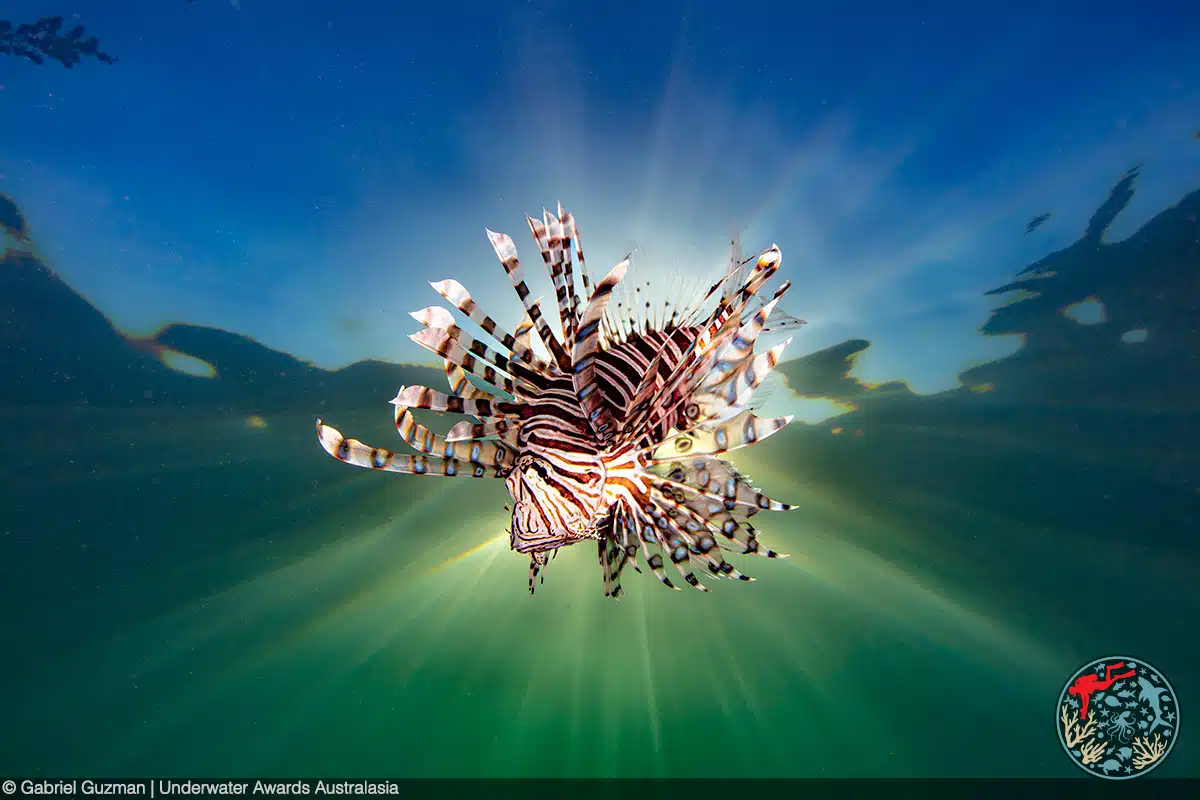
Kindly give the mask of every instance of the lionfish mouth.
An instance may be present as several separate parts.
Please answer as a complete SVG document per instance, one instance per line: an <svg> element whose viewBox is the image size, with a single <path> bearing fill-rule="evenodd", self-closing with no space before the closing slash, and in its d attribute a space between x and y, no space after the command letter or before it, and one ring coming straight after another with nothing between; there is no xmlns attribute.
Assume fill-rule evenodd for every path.
<svg viewBox="0 0 1200 800"><path fill-rule="evenodd" d="M782 557L760 545L750 518L762 510L785 511L795 507L765 497L721 455L764 439L786 426L792 417L759 418L749 409L753 394L771 372L790 339L762 353L753 352L759 334L804 324L778 310L775 323L767 323L790 284L786 282L766 301L759 295L782 262L776 245L743 262L732 249L729 269L702 297L662 320L612 312L609 301L629 266L628 256L593 285L573 216L559 207L557 215L544 211L542 220L526 217L555 289L563 336L554 333L527 287L512 238L488 230L488 237L524 308L524 316L511 334L482 311L464 287L453 279L432 283L433 289L499 345L482 343L458 327L450 310L435 305L411 314L425 328L409 338L444 359L450 394L420 386L402 387L393 401L397 431L416 454L402 455L348 438L317 419L317 436L323 448L336 459L365 468L404 474L506 478L514 501L512 548L530 555L529 592L552 553L583 540L596 540L606 596L621 596L620 575L627 564L639 573L638 555L665 586L678 589L666 574L664 554L689 586L708 591L695 573L753 581L726 561L722 552ZM414 421L410 408L467 416L442 437ZM536 547L519 540L518 531L536 530ZM537 355L530 344L536 334L550 357ZM576 291L576 263L586 303Z"/></svg>

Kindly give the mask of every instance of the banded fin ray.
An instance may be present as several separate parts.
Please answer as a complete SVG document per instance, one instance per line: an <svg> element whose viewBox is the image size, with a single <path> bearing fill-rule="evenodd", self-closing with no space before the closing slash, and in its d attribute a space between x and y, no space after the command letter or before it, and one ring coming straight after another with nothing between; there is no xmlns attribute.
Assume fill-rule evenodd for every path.
<svg viewBox="0 0 1200 800"><path fill-rule="evenodd" d="M546 567L561 547L594 539L605 596L621 597L623 575L648 569L664 586L708 591L707 577L752 581L726 560L728 552L778 558L781 554L760 545L752 518L763 511L786 511L795 507L764 496L724 455L777 434L792 418L756 415L763 388L789 341L756 354L760 336L803 323L778 308L791 284L787 281L767 299L764 288L782 264L776 245L742 261L733 242L728 266L715 282L667 288L677 299L651 302L647 284L620 287L630 267L628 256L596 283L588 273L576 219L560 206L526 220L554 288L561 337L531 296L511 237L487 230L488 238L522 304L522 316L512 334L500 327L456 280L447 279L429 285L484 333L463 331L451 310L433 305L411 314L424 327L410 338L440 357L449 394L423 386L402 386L393 399L396 432L417 454L403 455L369 446L317 421L318 442L333 458L378 471L455 476L503 477L511 499L510 547L528 558L530 593L545 580ZM441 436L418 421L420 411L462 416ZM543 343L534 353L534 332ZM584 288L576 291L575 270Z"/></svg>
<svg viewBox="0 0 1200 800"><path fill-rule="evenodd" d="M574 340L578 302L574 298L574 288L568 282L565 264L564 244L565 234L564 227L560 218L543 208L543 220L539 221L527 215L526 219L550 275L555 292L565 348L571 349Z"/></svg>
<svg viewBox="0 0 1200 800"><path fill-rule="evenodd" d="M467 399L495 399L494 395L480 389L470 382L465 371L459 365L448 359L444 359L445 368L451 395L457 396Z"/></svg>
<svg viewBox="0 0 1200 800"><path fill-rule="evenodd" d="M560 202L558 208L558 215L563 227L563 259L564 278L568 291L570 306L570 313L576 327L582 311L581 299L576 289L574 280L572 254L577 234L573 217L569 212L565 212ZM573 347L574 341L574 332L568 342L568 347ZM584 279L586 296L590 296L590 289ZM581 266L582 270L582 251L580 251Z"/></svg>
<svg viewBox="0 0 1200 800"><path fill-rule="evenodd" d="M518 447L518 439L517 435L518 427L511 419L499 419L481 423L471 423L468 419L457 423L449 430L445 437L446 442L453 442L475 440L496 437L514 447Z"/></svg>
<svg viewBox="0 0 1200 800"><path fill-rule="evenodd" d="M677 433L652 449L650 464L655 465L673 462L685 457L713 456L732 451L763 440L778 432L791 422L794 417L759 418L748 409L725 421L696 426L683 433Z"/></svg>
<svg viewBox="0 0 1200 800"><path fill-rule="evenodd" d="M324 450L336 459L355 466L381 471L422 475L436 475L448 477L500 477L505 473L503 468L462 462L452 459L433 458L425 456L399 455L392 451L380 448L373 448L358 440L346 438L338 431L317 419L317 437Z"/></svg>
<svg viewBox="0 0 1200 800"><path fill-rule="evenodd" d="M534 324L539 336L550 352L554 362L560 371L569 374L571 367L571 359L544 319L539 303L529 301L530 291L524 280L522 270L513 241L508 235L487 230L487 235L497 256L509 277L514 289Z"/></svg>
<svg viewBox="0 0 1200 800"><path fill-rule="evenodd" d="M451 441L434 433L426 427L417 422L407 408L396 406L395 423L398 432L403 440L413 448L427 455L469 463L491 465L500 467L513 461L515 451L493 440L480 441L476 439Z"/></svg>
<svg viewBox="0 0 1200 800"><path fill-rule="evenodd" d="M518 382L525 393L536 392L539 376L528 366L517 360L512 360L475 339L452 322L448 311L435 307L430 307L409 315L426 325L425 329L409 335L409 339L438 356L452 361L468 372L509 393L515 393L514 387ZM477 366L477 362L483 362L482 372ZM496 369L506 374L498 375Z"/></svg>
<svg viewBox="0 0 1200 800"><path fill-rule="evenodd" d="M598 284L581 318L576 342L571 357L573 365L572 379L575 392L592 430L601 441L607 441L615 431L615 420L595 380L595 359L600 347L600 323L611 297L612 292L624 275L629 265L628 256L615 266Z"/></svg>
<svg viewBox="0 0 1200 800"><path fill-rule="evenodd" d="M536 391L526 380L506 374L484 360L485 358L465 351L459 342L454 339L451 332L436 328L427 328L409 336L410 340L445 360L449 360L497 391L491 392L475 387L479 391L493 399L500 399L495 392L502 392L509 395L530 395ZM485 352L484 348L480 347L480 351Z"/></svg>
<svg viewBox="0 0 1200 800"><path fill-rule="evenodd" d="M705 368L711 364L725 337L730 336L740 327L740 318L734 315L748 300L769 278L780 265L780 251L774 246L761 254L745 285L732 294L730 299L721 302L680 360L680 366L674 378L666 383L659 392L657 401L646 405L634 414L628 428L635 431L640 430L649 424L668 420L685 405L690 396L689 384L698 383L703 377Z"/></svg>
<svg viewBox="0 0 1200 800"><path fill-rule="evenodd" d="M489 316L483 312L463 285L456 280L448 279L430 284L434 290L513 355L517 359L527 365L535 372L541 375L551 375L557 371L557 367L539 356L529 347L528 336L524 342L518 336L508 333ZM530 304L540 308L540 298ZM527 310L523 319L529 319L532 326L530 314Z"/></svg>
<svg viewBox="0 0 1200 800"><path fill-rule="evenodd" d="M500 400L482 399L472 399L450 396L424 386L408 386L401 389L391 403L395 405L448 413L465 414L477 417L518 418L527 413L528 408L525 404Z"/></svg>

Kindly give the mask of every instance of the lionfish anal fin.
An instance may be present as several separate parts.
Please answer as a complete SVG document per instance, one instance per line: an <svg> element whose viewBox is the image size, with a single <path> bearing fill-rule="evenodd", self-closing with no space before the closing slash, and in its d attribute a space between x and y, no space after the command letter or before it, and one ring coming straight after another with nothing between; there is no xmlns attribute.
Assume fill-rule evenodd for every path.
<svg viewBox="0 0 1200 800"><path fill-rule="evenodd" d="M540 299L532 299L511 237L488 230L487 235L525 310L513 333L506 332L454 279L432 283L432 288L499 345L478 340L458 326L450 310L432 305L411 315L425 327L410 338L442 359L450 394L419 386L402 387L392 401L398 435L416 453L402 455L352 439L318 420L316 433L323 450L338 460L371 470L425 475L507 478L513 496L511 546L530 556L529 591L534 592L550 559L564 546L594 538L606 596L623 594L620 578L627 564L639 573L638 553L663 586L679 589L665 571L668 558L686 585L708 592L702 578L752 580L724 559L727 552L776 558L783 555L760 546L750 518L763 511L786 511L795 507L764 496L722 454L762 441L787 426L792 417L760 418L751 411L752 396L775 367L787 342L756 355L759 334L801 323L777 309L787 282L765 303L758 294L782 264L777 245L744 262L733 242L728 271L699 299L656 314L648 307L645 323L634 323L620 301L609 311L613 293L629 269L628 256L595 285L588 274L575 218L560 207L526 219L554 287L563 336L558 338L543 315ZM418 422L413 409L465 416L441 436ZM550 358L531 350L535 330ZM573 281L576 262L583 285L582 301Z"/></svg>

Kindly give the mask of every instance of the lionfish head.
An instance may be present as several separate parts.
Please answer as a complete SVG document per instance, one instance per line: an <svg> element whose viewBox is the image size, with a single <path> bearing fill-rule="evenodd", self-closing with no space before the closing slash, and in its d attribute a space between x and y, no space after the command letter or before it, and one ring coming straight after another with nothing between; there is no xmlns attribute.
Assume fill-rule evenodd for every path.
<svg viewBox="0 0 1200 800"><path fill-rule="evenodd" d="M552 553L586 539L596 540L606 595L620 596L619 575L628 563L638 573L638 556L667 587L676 588L664 571L665 556L692 587L707 591L695 573L752 580L728 563L721 553L781 555L760 546L750 518L763 510L781 511L793 507L767 498L721 455L766 438L786 425L791 417L761 418L752 413L751 397L774 367L786 343L755 354L758 335L804 323L779 312L767 322L789 284L785 282L768 301L758 295L780 266L782 253L774 246L744 261L733 246L728 271L701 297L670 315L613 313L608 306L630 263L627 257L594 284L588 274L574 217L560 208L527 221L555 288L562 336L551 330L538 300L531 297L511 237L488 231L488 237L526 311L512 334L483 312L465 288L454 279L432 283L433 289L500 346L480 341L458 326L450 310L433 306L412 314L425 328L410 338L444 360L450 394L419 386L402 388L393 401L397 431L418 454L402 455L363 444L318 421L318 437L325 450L339 460L376 470L431 475L503 478L513 501L510 547L530 557L529 591ZM416 422L408 411L416 408L465 416L442 437ZM549 355L537 354L530 345L535 334ZM576 289L575 266L583 285L582 300Z"/></svg>
<svg viewBox="0 0 1200 800"><path fill-rule="evenodd" d="M596 466L601 468L585 480L584 491L580 490L578 477L556 469L552 461L530 453L520 455L505 481L514 503L510 535L511 549L523 553L542 553L586 539L598 538L603 514L602 490L604 483L602 465L597 458Z"/></svg>

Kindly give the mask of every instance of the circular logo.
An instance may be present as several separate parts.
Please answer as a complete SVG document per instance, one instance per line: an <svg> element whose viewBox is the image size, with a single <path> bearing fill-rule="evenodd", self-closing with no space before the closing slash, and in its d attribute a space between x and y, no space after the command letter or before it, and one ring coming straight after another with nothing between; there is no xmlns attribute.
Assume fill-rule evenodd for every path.
<svg viewBox="0 0 1200 800"><path fill-rule="evenodd" d="M1134 778L1151 771L1161 764L1170 752L1178 736L1180 717L1178 701L1173 689L1162 673L1143 661L1125 656L1110 656L1088 663L1069 678L1059 697L1056 720L1060 742L1075 764L1088 773L1105 779L1120 780Z"/></svg>

